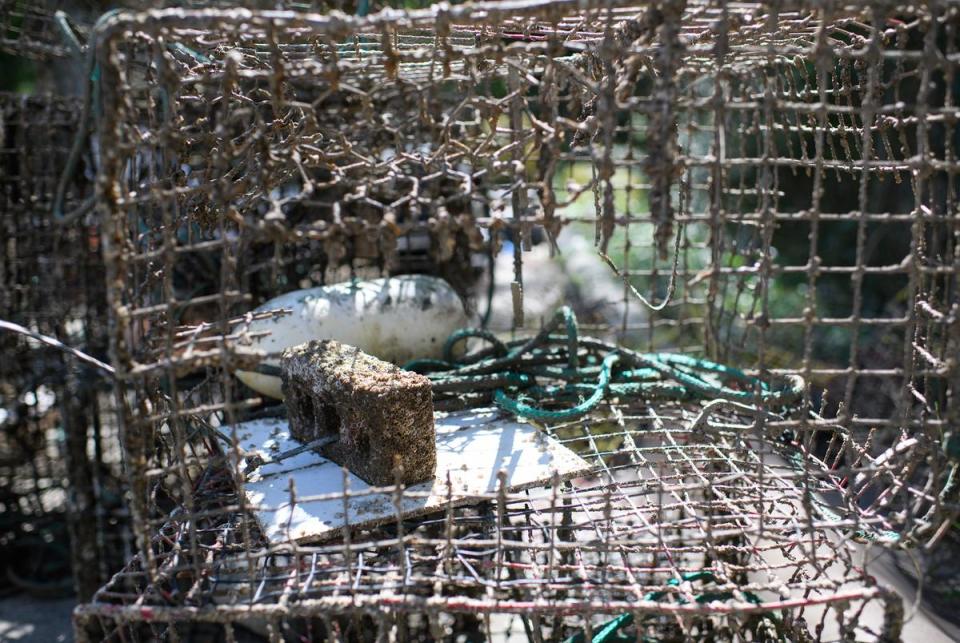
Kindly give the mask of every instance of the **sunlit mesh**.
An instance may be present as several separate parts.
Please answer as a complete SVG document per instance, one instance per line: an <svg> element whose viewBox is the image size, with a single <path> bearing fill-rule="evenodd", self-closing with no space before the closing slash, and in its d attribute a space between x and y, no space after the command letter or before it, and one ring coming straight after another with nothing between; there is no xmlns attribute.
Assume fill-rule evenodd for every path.
<svg viewBox="0 0 960 643"><path fill-rule="evenodd" d="M643 5L559 1L446 6L360 18L339 14L214 10L129 13L106 19L96 35L98 188L124 446L139 554L79 615L82 631L119 640L238 635L241 628L278 640L378 632L406 638L509 631L538 640L562 639L631 613L623 632L666 639L863 638L899 633L902 606L857 563L854 542L878 546L928 545L940 539L957 509L949 428L956 422L955 81L956 17L952 9L875 3L867 6L695 2ZM592 474L520 492L504 490L424 516L403 517L324 542L267 541L243 492L244 471L235 438L237 423L264 412L262 401L232 375L263 360L244 335L243 314L279 293L354 276L423 272L442 276L473 302L485 255L513 247L513 322L502 336L529 336L542 321L524 314L524 256L537 238L552 245L563 230L587 235L626 279L617 317L580 310L580 331L644 351L674 351L717 360L762 377L800 376L806 384L799 404L756 406L611 396L582 419L537 425L591 463ZM318 502L290 490L291 505Z"/></svg>

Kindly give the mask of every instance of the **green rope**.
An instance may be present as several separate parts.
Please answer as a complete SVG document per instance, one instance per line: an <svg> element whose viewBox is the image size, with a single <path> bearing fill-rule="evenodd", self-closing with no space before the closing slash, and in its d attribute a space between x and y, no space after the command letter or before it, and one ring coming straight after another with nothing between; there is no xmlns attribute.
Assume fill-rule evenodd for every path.
<svg viewBox="0 0 960 643"><path fill-rule="evenodd" d="M498 388L494 395L494 402L502 408L518 416L529 417L551 421L561 421L588 413L600 402L607 393L613 365L619 361L619 355L613 353L604 358L599 378L590 395L586 400L568 409L557 411L552 411L532 406L509 396Z"/></svg>
<svg viewBox="0 0 960 643"><path fill-rule="evenodd" d="M486 329L464 328L452 333L443 347L443 360L423 359L407 363L404 368L425 374L431 379L435 397L464 394L485 395L499 407L515 415L538 421L553 422L568 421L589 414L607 397L638 397L646 399L724 399L761 407L785 406L800 400L804 389L802 377L787 377L777 386L732 367L688 355L669 353L640 353L593 338L580 336L576 317L569 307L562 307L535 337L505 342ZM861 541L888 544L900 542L897 532L857 529L852 536ZM812 508L825 520L839 522L843 519L825 502L813 495ZM467 339L479 339L488 346L458 358L456 348ZM787 457L791 465L801 474L805 469L803 457L798 450ZM544 408L543 404L568 401L568 407L560 409ZM537 383L547 379L553 384Z"/></svg>
<svg viewBox="0 0 960 643"><path fill-rule="evenodd" d="M634 622L634 613L624 613L601 625L598 631L594 633L591 643L609 643L622 640L637 640L633 637L626 638L619 633ZM712 582L717 581L712 571L705 570L685 574L679 579L674 578L668 581L666 585L674 587L679 586L680 582L691 582L695 581ZM733 591L705 592L694 596L694 600L699 604L715 601L732 599L736 597ZM643 598L644 601L659 601L668 595L668 591L660 590L647 593ZM740 591L746 601L756 605L761 605L762 601L758 596L748 591ZM586 643L586 638L582 631L566 639L564 643ZM684 605L687 601L681 596L677 601ZM644 636L643 641L655 641Z"/></svg>
<svg viewBox="0 0 960 643"><path fill-rule="evenodd" d="M805 385L800 377L788 377L778 387L733 367L686 355L669 353L640 353L595 339L580 337L576 317L570 308L562 307L534 338L504 342L485 329L466 328L455 331L444 345L442 360L414 360L403 367L424 374L431 379L435 395L492 392L491 399L498 406L515 415L548 422L571 420L589 413L605 398L613 396L671 399L725 399L760 407L783 406L799 401ZM624 613L600 626L590 643L615 643L632 639L620 633L634 622L633 613ZM900 542L897 532L857 529L852 537L862 541L888 544ZM840 523L843 519L825 502L811 493L812 508L826 520ZM487 348L462 357L456 357L456 346L469 339L478 339L488 344ZM735 598L734 592L703 592L694 597L698 603ZM700 571L682 575L682 581L715 582L713 572ZM534 403L569 399L577 401L561 410L548 409ZM797 451L787 457L790 463L799 473L805 471L803 456ZM643 600L658 601L667 596L666 590L647 593ZM748 602L761 605L761 598L744 590L741 594ZM586 643L585 635L581 632L567 639L565 643ZM537 384L537 378L563 383L550 385ZM681 579L671 579L667 585L677 586Z"/></svg>
<svg viewBox="0 0 960 643"><path fill-rule="evenodd" d="M442 360L414 360L403 367L426 375L433 381L435 393L492 391L490 398L496 405L513 414L539 421L566 421L588 414L609 396L631 396L679 399L723 399L772 406L786 405L800 399L804 382L798 377L788 378L779 388L735 368L687 355L668 353L641 353L588 337L580 337L576 317L570 308L563 306L535 337L505 343L485 329L466 328L455 331L444 345ZM456 356L456 347L468 339L479 339L489 346L464 357ZM572 399L568 408L558 410L543 408L543 402ZM537 378L557 381L563 385L538 385Z"/></svg>

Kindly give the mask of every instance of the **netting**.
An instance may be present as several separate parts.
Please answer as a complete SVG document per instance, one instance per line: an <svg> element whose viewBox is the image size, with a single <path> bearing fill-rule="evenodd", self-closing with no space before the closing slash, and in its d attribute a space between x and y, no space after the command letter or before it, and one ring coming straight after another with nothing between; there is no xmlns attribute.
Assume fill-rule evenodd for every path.
<svg viewBox="0 0 960 643"><path fill-rule="evenodd" d="M525 635L535 640L621 635L667 639L872 638L898 636L903 608L858 562L854 544L927 547L944 537L955 514L956 331L955 112L956 8L952 5L671 2L655 4L501 2L375 14L369 18L277 11L158 11L113 15L96 33L98 182L117 388L138 555L77 616L80 635L114 640L205 637L343 638ZM525 316L525 258L538 238L556 251L564 234L587 235L623 278L617 316L579 309L579 333L598 337L547 356L596 366L612 353L639 363L665 351L742 369L739 390L679 397L601 385L602 398L576 417L529 414L526 423L585 459L589 471L518 490L500 477L465 503L450 484L416 517L403 508L424 498L417 489L354 490L392 508L379 524L361 521L343 494L324 495L284 482L293 469L279 472L273 494L256 498L244 440L249 421L279 412L234 377L268 358L251 343L248 312L279 293L347 278L418 272L441 276L467 299L479 299L478 274L488 258L513 253L510 328L496 329L504 339L527 338L548 320ZM262 523L263 513L311 512L329 501L344 502L338 533L312 539ZM761 382L800 381L797 401L765 398ZM568 399L539 400L561 412Z"/></svg>

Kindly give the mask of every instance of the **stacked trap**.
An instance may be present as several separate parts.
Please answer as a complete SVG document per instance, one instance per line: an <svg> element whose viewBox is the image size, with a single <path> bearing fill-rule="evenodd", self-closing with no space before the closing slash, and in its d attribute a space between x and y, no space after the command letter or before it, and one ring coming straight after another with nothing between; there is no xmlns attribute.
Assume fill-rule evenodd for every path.
<svg viewBox="0 0 960 643"><path fill-rule="evenodd" d="M53 214L54 197L61 188L63 210L73 213L89 210L92 173L84 173L89 157L83 154L71 173L61 180L79 124L80 100L49 93L30 95L0 93L0 236L4 250L0 262L0 350L0 506L0 547L3 553L0 592L47 596L68 595L76 591L83 600L89 599L125 556L123 493L119 478L121 457L111 382L97 369L46 343L11 332L11 328L51 337L106 360L108 343L105 276L97 228L79 215L67 221Z"/></svg>
<svg viewBox="0 0 960 643"><path fill-rule="evenodd" d="M952 8L693 2L639 6L559 1L447 6L370 16L235 10L125 12L102 20L92 38L95 48L99 211L109 293L111 345L138 555L77 614L77 635L91 639L436 637L514 633L534 640L635 638L897 638L904 612L899 598L873 583L854 546L930 547L948 535L955 499L956 273L954 94L956 16ZM496 424L499 438L540 439L564 466L519 482L502 446L482 486L460 494L454 475L410 486L362 487L340 481L326 492L291 483L317 454L305 452L274 464L271 493L250 491L267 473L252 465L251 425L287 426L277 409L234 377L267 361L251 336L248 312L279 293L349 278L420 272L443 277L465 298L477 300L480 267L504 250L513 253L512 326L424 371L434 373L437 435ZM620 320L582 309L576 323L525 316L525 258L537 239L558 251L569 233L592 238L624 283ZM292 518L340 503L337 529L296 530ZM503 379L501 386L438 389L480 364ZM500 368L498 349L536 369ZM377 520L362 520L356 504L378 504ZM546 324L535 351L516 353Z"/></svg>

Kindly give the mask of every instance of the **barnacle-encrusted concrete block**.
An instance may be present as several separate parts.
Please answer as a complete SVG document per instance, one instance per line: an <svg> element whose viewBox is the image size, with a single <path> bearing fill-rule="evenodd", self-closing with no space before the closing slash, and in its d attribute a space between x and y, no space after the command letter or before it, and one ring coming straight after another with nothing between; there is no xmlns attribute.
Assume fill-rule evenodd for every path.
<svg viewBox="0 0 960 643"><path fill-rule="evenodd" d="M395 466L401 465L403 484L413 484L432 479L436 466L436 439L430 381L424 376L406 371L365 353L354 347L330 340L308 342L288 349L283 353L281 365L284 394L292 437L306 443L328 436L338 436L336 441L321 448L321 454L342 465L373 486L395 484Z"/></svg>

